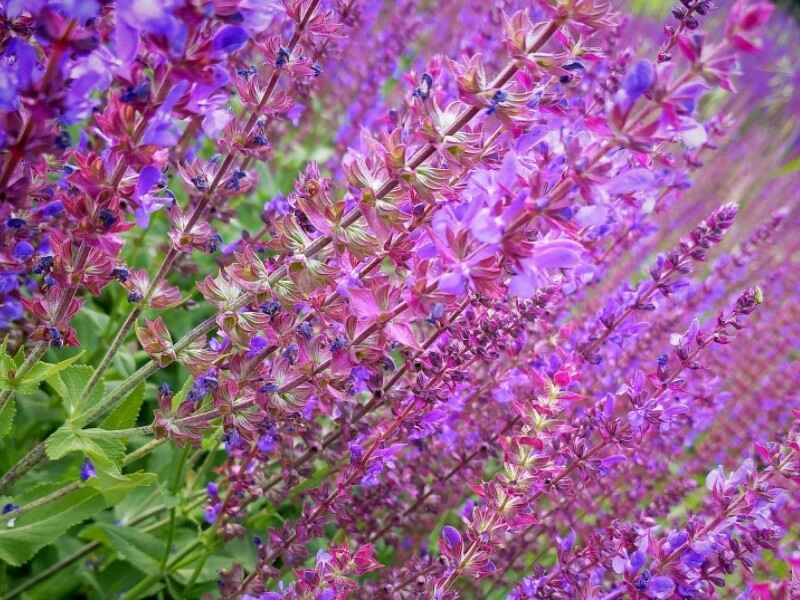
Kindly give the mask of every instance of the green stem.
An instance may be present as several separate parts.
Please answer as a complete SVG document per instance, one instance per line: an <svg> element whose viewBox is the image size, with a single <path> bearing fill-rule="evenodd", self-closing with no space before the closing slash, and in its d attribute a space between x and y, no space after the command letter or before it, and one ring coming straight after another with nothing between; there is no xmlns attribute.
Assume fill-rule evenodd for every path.
<svg viewBox="0 0 800 600"><path fill-rule="evenodd" d="M126 456L123 460L123 465L129 465L147 455L157 447L165 443L168 440L165 438L157 438L150 441Z"/></svg>
<svg viewBox="0 0 800 600"><path fill-rule="evenodd" d="M174 537L176 514L176 509L174 506L170 511L168 532L166 541L164 554L161 563L160 571L163 576L165 573L166 567ZM191 446L186 445L183 449L179 460L176 466L171 483L170 490L173 496L177 493L177 489L180 481L184 466L188 457Z"/></svg>
<svg viewBox="0 0 800 600"><path fill-rule="evenodd" d="M209 556L211 551L211 547L206 547L205 551L200 559L193 572L185 587L185 594L190 595L191 591L197 580Z"/></svg>
<svg viewBox="0 0 800 600"><path fill-rule="evenodd" d="M106 437L119 438L127 438L138 435L149 435L153 433L153 429L152 426L142 426L126 429L122 429L104 430L104 434Z"/></svg>
<svg viewBox="0 0 800 600"><path fill-rule="evenodd" d="M216 446L223 435L221 429L212 436L215 446L209 449L203 462L197 472L192 482L187 491L187 493L191 493L195 488L203 479L210 468L214 456L216 452Z"/></svg>
<svg viewBox="0 0 800 600"><path fill-rule="evenodd" d="M155 584L159 582L163 574L159 572L146 577L127 592L122 598L122 600L135 600L142 593L146 591ZM178 554L171 560L167 566L167 572L171 571L175 567L195 550L198 546L202 544L201 540L196 539L189 544Z"/></svg>

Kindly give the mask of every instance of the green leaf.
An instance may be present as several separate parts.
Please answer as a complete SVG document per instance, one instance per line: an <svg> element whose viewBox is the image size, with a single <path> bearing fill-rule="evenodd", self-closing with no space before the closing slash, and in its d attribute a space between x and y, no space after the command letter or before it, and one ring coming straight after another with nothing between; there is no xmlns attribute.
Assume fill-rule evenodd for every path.
<svg viewBox="0 0 800 600"><path fill-rule="evenodd" d="M45 505L37 507L21 515L11 528L4 525L0 528L0 559L14 566L19 566L25 563L43 547L53 542L73 526L91 517L105 508L106 504L102 497L96 490L89 488L81 488Z"/></svg>
<svg viewBox="0 0 800 600"><path fill-rule="evenodd" d="M136 423L144 397L145 386L143 382L133 390L123 401L99 426L103 429L125 429L133 427Z"/></svg>
<svg viewBox="0 0 800 600"><path fill-rule="evenodd" d="M133 528L119 526L108 524L99 524L89 529L83 537L100 541L144 573L149 574L157 573L160 569L160 559L163 555L165 550L164 543L156 537L152 535Z"/></svg>
<svg viewBox="0 0 800 600"><path fill-rule="evenodd" d="M184 383L179 391L173 395L171 402L171 407L174 412L186 398L193 384L193 378L189 376Z"/></svg>
<svg viewBox="0 0 800 600"><path fill-rule="evenodd" d="M98 470L97 476L92 478L87 481L88 485L98 490L106 499L111 504L118 504L124 499L134 490L142 487L155 486L158 481L157 475L153 473L140 472L129 474L123 474L114 470L104 471Z"/></svg>
<svg viewBox="0 0 800 600"><path fill-rule="evenodd" d="M241 564L243 557L233 557L221 555L216 555L207 557L203 565L197 578L196 583L215 581L219 579L220 572L230 569L237 562ZM186 585L194 573L196 566L197 560L180 569L175 572L175 577L182 583ZM252 569L251 565L256 561L248 556L247 558L248 566Z"/></svg>
<svg viewBox="0 0 800 600"><path fill-rule="evenodd" d="M16 403L14 397L9 397L0 409L0 439L6 436L11 430L16 412Z"/></svg>
<svg viewBox="0 0 800 600"><path fill-rule="evenodd" d="M6 390L11 389L11 382L9 378L9 371L16 367L14 360L6 353L6 345L7 339L4 339L0 347L0 390Z"/></svg>
<svg viewBox="0 0 800 600"><path fill-rule="evenodd" d="M58 363L51 363L39 362L33 365L29 372L20 378L17 385L21 393L23 388L35 390L41 382L52 378L66 370L82 356L82 352L77 354Z"/></svg>
<svg viewBox="0 0 800 600"><path fill-rule="evenodd" d="M49 458L53 460L59 459L71 452L78 452L82 453L90 458L99 472L118 473L125 454L125 446L121 439L114 437L113 433L102 429L77 429L67 423L54 432L46 441L46 451Z"/></svg>
<svg viewBox="0 0 800 600"><path fill-rule="evenodd" d="M75 429L69 424L65 424L51 435L46 442L46 451L49 458L55 460L73 452L79 452L91 459L98 474L87 481L87 485L97 489L109 503L118 503L130 492L138 487L157 484L157 475L149 473L122 474L121 468L125 455L125 443L111 431L97 428L83 429Z"/></svg>
<svg viewBox="0 0 800 600"><path fill-rule="evenodd" d="M103 312L96 309L91 302L82 308L72 321L72 324L76 331L79 342L84 347L91 346L92 341L96 341L102 336L109 324L109 316Z"/></svg>
<svg viewBox="0 0 800 600"><path fill-rule="evenodd" d="M78 426L82 425L83 416L89 407L100 401L103 391L101 386L97 386L88 397L83 395L83 390L89 381L94 370L92 367L84 365L73 365L47 380L49 384L58 394L62 399L70 423Z"/></svg>
<svg viewBox="0 0 800 600"><path fill-rule="evenodd" d="M780 167L777 172L778 177L789 175L800 171L800 156L796 157Z"/></svg>
<svg viewBox="0 0 800 600"><path fill-rule="evenodd" d="M136 364L132 353L126 350L120 349L115 355L112 363L118 372L125 377L133 373L136 369Z"/></svg>

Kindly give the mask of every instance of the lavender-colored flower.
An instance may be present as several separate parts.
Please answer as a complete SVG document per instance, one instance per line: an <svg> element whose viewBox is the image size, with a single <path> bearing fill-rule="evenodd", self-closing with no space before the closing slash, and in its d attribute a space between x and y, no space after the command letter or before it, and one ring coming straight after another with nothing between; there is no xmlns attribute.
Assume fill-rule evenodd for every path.
<svg viewBox="0 0 800 600"><path fill-rule="evenodd" d="M237 51L246 43L249 38L247 31L243 28L238 26L225 26L217 33L213 40L213 47L216 52L231 53Z"/></svg>
<svg viewBox="0 0 800 600"><path fill-rule="evenodd" d="M94 465L92 461L87 457L83 462L80 468L80 477L81 481L85 482L91 478L96 477L97 473Z"/></svg>

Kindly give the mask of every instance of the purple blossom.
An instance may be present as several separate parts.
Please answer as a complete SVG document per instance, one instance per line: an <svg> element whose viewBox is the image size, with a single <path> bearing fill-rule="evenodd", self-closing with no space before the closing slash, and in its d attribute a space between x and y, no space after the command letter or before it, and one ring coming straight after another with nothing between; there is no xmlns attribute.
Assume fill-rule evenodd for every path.
<svg viewBox="0 0 800 600"><path fill-rule="evenodd" d="M244 28L236 26L226 26L219 31L214 38L213 43L214 50L218 52L231 53L239 49L246 43L249 38L247 31Z"/></svg>
<svg viewBox="0 0 800 600"><path fill-rule="evenodd" d="M89 458L85 458L80 468L80 477L81 481L85 482L89 479L97 476L97 472L93 463Z"/></svg>
<svg viewBox="0 0 800 600"><path fill-rule="evenodd" d="M656 81L656 71L655 67L651 61L645 59L635 63L626 74L623 80L622 86L631 102L635 100L650 90Z"/></svg>

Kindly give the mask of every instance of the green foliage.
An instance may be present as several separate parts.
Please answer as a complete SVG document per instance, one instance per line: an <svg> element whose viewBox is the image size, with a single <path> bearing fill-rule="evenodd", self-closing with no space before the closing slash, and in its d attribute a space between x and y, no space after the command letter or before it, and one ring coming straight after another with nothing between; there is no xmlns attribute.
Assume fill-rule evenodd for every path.
<svg viewBox="0 0 800 600"><path fill-rule="evenodd" d="M4 438L11 431L16 411L16 402L14 398L9 398L0 408L0 439Z"/></svg>
<svg viewBox="0 0 800 600"><path fill-rule="evenodd" d="M135 425L144 400L145 385L141 384L136 387L114 411L101 422L100 426L104 429L114 430L130 428Z"/></svg>
<svg viewBox="0 0 800 600"><path fill-rule="evenodd" d="M29 370L21 376L17 376L17 370L22 363L22 356L19 355L13 359L7 354L4 345L0 350L0 390L10 391L22 394L29 394L35 392L41 382L50 379L69 367L81 357L80 353L57 363L38 362Z"/></svg>
<svg viewBox="0 0 800 600"><path fill-rule="evenodd" d="M130 527L123 527L104 523L87 528L82 532L81 537L90 540L99 541L124 560L130 563L143 573L148 574L157 573L160 569L159 559L165 552L164 543L155 536Z"/></svg>
<svg viewBox="0 0 800 600"><path fill-rule="evenodd" d="M78 427L83 424L83 416L88 408L99 402L102 396L102 386L97 386L90 396L84 396L83 391L93 372L93 368L85 365L73 365L47 379L48 384L53 388L62 400L67 417L67 422L72 425Z"/></svg>
<svg viewBox="0 0 800 600"><path fill-rule="evenodd" d="M131 490L141 486L154 484L158 478L153 474L147 473L123 474L121 468L125 453L125 444L114 432L98 428L86 429L78 429L67 423L51 435L46 444L47 456L54 461L76 451L92 460L98 475L89 479L86 484L97 489L111 502L118 502Z"/></svg>
<svg viewBox="0 0 800 600"><path fill-rule="evenodd" d="M97 491L88 487L71 492L54 501L26 512L17 518L12 525L0 527L0 559L14 566L18 566L28 561L40 549L56 540L73 526L95 515L106 507L103 496Z"/></svg>
<svg viewBox="0 0 800 600"><path fill-rule="evenodd" d="M48 458L56 460L72 452L78 452L90 458L98 469L105 472L118 471L125 454L125 447L122 441L105 430L97 428L81 430L76 428L68 423L61 427L48 438L46 445Z"/></svg>

